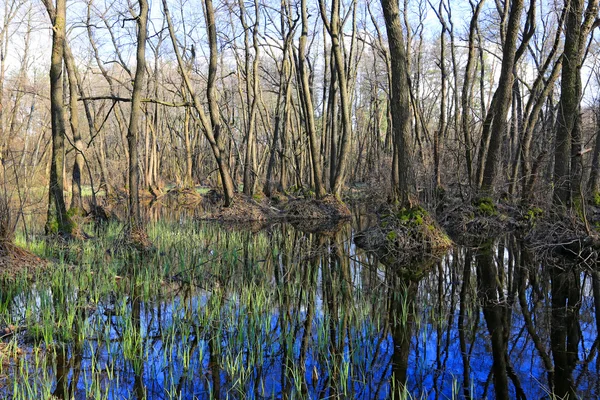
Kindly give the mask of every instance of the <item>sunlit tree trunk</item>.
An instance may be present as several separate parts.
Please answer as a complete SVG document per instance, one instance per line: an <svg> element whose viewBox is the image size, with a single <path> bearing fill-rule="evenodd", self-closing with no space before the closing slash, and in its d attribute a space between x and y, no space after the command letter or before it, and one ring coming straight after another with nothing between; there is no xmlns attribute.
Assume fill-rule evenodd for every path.
<svg viewBox="0 0 600 400"><path fill-rule="evenodd" d="M52 21L53 29L50 73L51 107L52 141L50 169L49 198L46 227L46 233L57 233L70 236L72 229L72 224L67 214L63 191L64 161L65 121L66 120L63 105L63 59L66 30L66 0L56 0L54 17L50 7L46 7Z"/></svg>
<svg viewBox="0 0 600 400"><path fill-rule="evenodd" d="M351 107L350 95L348 85L348 75L345 66L346 65L343 50L343 40L342 25L340 17L340 0L333 0L332 4L331 19L328 21L323 0L319 0L321 12L321 16L331 39L331 49L335 65L331 67L336 69L336 74L340 95L340 106L342 125L342 134L340 140L334 180L332 188L332 192L337 196L341 196L344 187L348 162L352 132Z"/></svg>
<svg viewBox="0 0 600 400"><path fill-rule="evenodd" d="M78 101L79 93L76 67L71 53L65 40L64 59L68 77L69 89L69 96L70 124L73 140L74 151L76 151L74 163L72 169L72 195L70 208L78 212L82 212L83 206L81 187L81 178L83 171L84 164L83 147L80 128L79 129Z"/></svg>
<svg viewBox="0 0 600 400"><path fill-rule="evenodd" d="M225 206L229 206L233 203L234 195L234 185L231 177L220 134L221 126L221 120L215 92L215 86L217 63L217 39L214 12L212 0L205 0L206 23L209 39L210 52L207 91L210 119L205 114L204 109L195 93L178 46L173 25L166 0L162 0L163 7L171 39L181 74L187 89L192 99L194 108L198 114L199 119L216 161L219 171L224 192L224 199Z"/></svg>
<svg viewBox="0 0 600 400"><path fill-rule="evenodd" d="M394 193L394 198L404 205L408 204L411 191L411 186L409 182L411 164L409 144L410 140L411 122L410 91L408 78L407 61L403 29L401 24L399 7L396 0L381 0L388 38L388 43L391 62L391 75L390 102L392 122L394 149L394 157L397 161L397 180L396 185L393 189Z"/></svg>
<svg viewBox="0 0 600 400"><path fill-rule="evenodd" d="M302 30L299 42L298 51L298 71L301 87L301 102L304 113L305 126L309 142L312 167L312 171L313 181L317 198L323 198L326 193L325 189L322 183L322 176L319 153L319 147L317 143L315 122L314 117L314 109L309 81L309 74L306 63L306 49L308 37L308 21L307 0L301 0L301 7Z"/></svg>
<svg viewBox="0 0 600 400"><path fill-rule="evenodd" d="M131 111L127 138L129 153L129 214L130 222L137 226L141 221L139 198L139 171L137 142L139 134L139 126L142 115L141 102L142 92L146 71L145 49L147 34L148 8L148 4L146 0L137 0L140 8L137 20L138 33L137 37L136 68L132 94Z"/></svg>

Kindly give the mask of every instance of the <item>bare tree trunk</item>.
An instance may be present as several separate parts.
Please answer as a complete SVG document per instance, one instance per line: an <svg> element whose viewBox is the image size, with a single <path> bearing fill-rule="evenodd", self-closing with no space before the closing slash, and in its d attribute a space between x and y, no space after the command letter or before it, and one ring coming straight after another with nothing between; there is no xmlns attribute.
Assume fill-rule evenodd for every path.
<svg viewBox="0 0 600 400"><path fill-rule="evenodd" d="M254 184L254 175L258 172L254 170L255 161L254 152L256 145L255 141L257 109L258 107L259 75L258 71L259 65L259 48L258 39L259 17L259 9L257 0L255 0L255 22L252 31L253 54L252 71L250 71L249 60L250 62L250 53L248 39L248 33L249 29L245 19L245 9L243 0L239 0L240 12L240 17L245 33L245 44L246 94L250 108L249 115L246 138L246 151L244 165L243 190L245 195L252 195ZM250 102L250 96L252 96L252 100Z"/></svg>
<svg viewBox="0 0 600 400"><path fill-rule="evenodd" d="M596 138L593 155L592 166L588 183L588 190L592 197L598 193L599 187L600 163L600 108L598 103L595 108L595 130Z"/></svg>
<svg viewBox="0 0 600 400"><path fill-rule="evenodd" d="M276 102L275 119L273 137L271 147L271 152L267 166L266 177L263 190L266 196L270 197L272 195L274 180L273 176L276 166L276 158L278 154L281 161L280 178L284 175L285 156L284 152L285 146L285 131L288 125L289 101L289 96L291 93L291 62L289 54L290 43L296 26L288 26L285 18L287 4L282 0L280 21L281 25L281 34L284 39L282 54L282 63L279 72L279 88ZM287 33L285 30L287 25L288 27ZM279 189L285 190L284 186Z"/></svg>
<svg viewBox="0 0 600 400"><path fill-rule="evenodd" d="M212 0L205 0L206 23L210 49L207 88L207 97L212 130L210 136L214 135L215 147L213 148L219 169L225 196L225 206L231 205L233 201L234 191L234 187L226 160L222 155L224 151L223 141L221 135L221 120L215 90L218 54L217 45L217 36L214 10Z"/></svg>
<svg viewBox="0 0 600 400"><path fill-rule="evenodd" d="M57 233L69 236L72 232L72 224L67 214L63 191L64 161L65 117L63 105L63 86L62 67L66 29L66 0L56 0L54 18L50 7L46 7L53 24L53 31L50 74L51 106L52 134L52 149L50 167L49 198L46 228L46 233Z"/></svg>
<svg viewBox="0 0 600 400"><path fill-rule="evenodd" d="M581 206L581 189L582 171L580 159L583 155L582 148L582 140L580 106L582 91L581 70L587 38L595 21L598 10L598 0L589 0L584 13L584 0L564 0L569 1L566 19L562 74L561 81L561 90L556 127L556 138L554 174L554 204Z"/></svg>
<svg viewBox="0 0 600 400"><path fill-rule="evenodd" d="M215 95L215 85L217 61L217 42L215 21L212 0L205 0L206 16L206 22L209 39L210 51L209 70L207 86L207 94L209 106L210 120L208 119L200 102L194 91L183 61L175 34L166 0L163 0L163 7L166 18L171 39L181 74L188 91L193 101L194 108L198 114L203 129L206 137L210 145L218 167L224 191L224 202L226 207L232 205L234 198L234 187L229 170L227 159L224 157L225 153L220 135L221 123L218 106Z"/></svg>
<svg viewBox="0 0 600 400"><path fill-rule="evenodd" d="M517 42L519 36L520 22L521 17L524 6L524 0L513 0L511 6L503 49L502 66L499 80L495 95L495 105L487 112L492 113L493 121L491 127L491 136L483 173L483 178L481 187L484 191L488 192L492 191L497 174L498 165L501 154L501 147L505 133L507 123L506 120L511 103L514 78L514 68L516 60Z"/></svg>
<svg viewBox="0 0 600 400"><path fill-rule="evenodd" d="M471 87L476 65L477 64L475 50L475 37L477 29L478 18L485 0L480 0L474 8L472 4L473 14L470 23L469 30L468 53L467 63L465 69L461 98L462 112L461 125L464 143L467 172L469 184L473 184L473 174L472 145L472 141L470 121L472 103L472 91Z"/></svg>
<svg viewBox="0 0 600 400"><path fill-rule="evenodd" d="M65 40L64 59L66 67L69 85L69 97L70 123L73 140L74 149L76 153L72 171L72 195L70 208L79 213L83 210L82 194L81 189L81 177L83 170L84 159L83 152L83 146L79 127L78 106L78 99L79 93L76 67L72 55L67 47L66 38Z"/></svg>
<svg viewBox="0 0 600 400"><path fill-rule="evenodd" d="M434 135L434 177L436 189L437 188L441 187L441 154L443 143L444 134L446 129L446 118L447 108L446 104L447 98L447 72L445 63L446 37L447 26L442 14L443 10L443 0L440 0L437 12L434 7L434 9L442 26L440 37L440 57L439 61L440 75L440 82L441 86L440 93L440 113L439 122L437 131Z"/></svg>
<svg viewBox="0 0 600 400"><path fill-rule="evenodd" d="M139 134L139 126L142 114L141 103L141 99L146 70L145 50L147 35L148 7L147 0L137 0L140 8L137 20L138 33L137 38L136 67L132 93L131 110L129 125L127 136L129 155L129 214L130 222L136 227L141 221L139 198L139 171L137 141Z"/></svg>
<svg viewBox="0 0 600 400"><path fill-rule="evenodd" d="M404 205L409 205L410 201L411 187L409 180L411 167L410 152L408 146L410 134L411 122L410 93L408 76L406 50L404 46L404 35L400 19L399 7L396 0L381 0L388 37L388 43L391 62L391 111L394 146L394 156L398 166L398 178L397 185L394 189L394 198Z"/></svg>
<svg viewBox="0 0 600 400"><path fill-rule="evenodd" d="M342 125L342 133L337 161L337 166L332 191L337 197L341 196L345 181L348 162L348 156L350 148L350 142L352 134L351 106L347 75L345 67L345 59L343 53L343 40L341 28L340 13L340 0L333 0L332 4L331 21L327 20L325 7L323 0L319 0L321 15L323 21L331 38L332 53L335 61L335 66L337 74L337 80L340 93L340 101Z"/></svg>
<svg viewBox="0 0 600 400"><path fill-rule="evenodd" d="M308 33L308 21L307 0L301 0L301 8L302 30L299 42L298 53L298 72L301 85L300 89L302 106L304 113L305 126L309 142L313 176L316 197L320 199L326 196L326 192L322 182L322 174L319 153L319 147L317 143L315 122L314 119L314 109L306 62L306 49Z"/></svg>

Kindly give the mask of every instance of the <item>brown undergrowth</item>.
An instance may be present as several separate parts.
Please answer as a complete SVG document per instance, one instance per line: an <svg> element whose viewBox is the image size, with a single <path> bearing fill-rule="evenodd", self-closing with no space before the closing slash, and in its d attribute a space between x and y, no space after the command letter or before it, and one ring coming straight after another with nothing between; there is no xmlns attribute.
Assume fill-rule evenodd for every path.
<svg viewBox="0 0 600 400"><path fill-rule="evenodd" d="M2 387L3 381L7 376L2 372L3 370L7 372L8 369L16 364L19 358L24 352L17 346L15 342L5 343L0 340L0 388ZM7 328L3 328L5 329L0 329L0 339L7 335L11 335L11 333L6 333Z"/></svg>
<svg viewBox="0 0 600 400"><path fill-rule="evenodd" d="M351 213L347 206L333 195L329 195L322 199L296 199L290 200L284 205L283 211L287 220L306 220L329 219L347 219L351 217Z"/></svg>
<svg viewBox="0 0 600 400"><path fill-rule="evenodd" d="M267 201L261 197L254 198L241 194L236 194L232 205L228 207L220 207L213 215L209 215L206 219L216 219L224 221L238 221L242 222L257 221L265 221L279 217L279 210L276 209L269 206Z"/></svg>
<svg viewBox="0 0 600 400"><path fill-rule="evenodd" d="M331 194L323 199L299 198L292 199L279 197L274 201L261 195L251 197L241 194L236 194L232 205L228 207L221 206L206 214L202 219L212 219L229 222L270 221L285 220L289 221L332 220L347 219L351 218L351 213L347 206Z"/></svg>
<svg viewBox="0 0 600 400"><path fill-rule="evenodd" d="M19 247L9 241L0 241L0 278L5 279L13 279L17 277L22 276L26 273L28 277L32 277L35 271L44 270L48 265L48 261L40 258L27 250Z"/></svg>
<svg viewBox="0 0 600 400"><path fill-rule="evenodd" d="M11 207L9 200L4 196L0 196L0 278L5 279L13 279L16 277L21 276L26 272L30 275L36 270L47 267L47 262L36 256L32 253L15 245L13 241L16 227L16 219L12 217L15 215Z"/></svg>
<svg viewBox="0 0 600 400"><path fill-rule="evenodd" d="M177 205L182 206L195 206L203 202L203 196L198 193L194 188L175 188L166 192L165 196L174 201Z"/></svg>
<svg viewBox="0 0 600 400"><path fill-rule="evenodd" d="M538 257L554 257L559 256L574 260L579 263L595 269L600 253L600 234L594 226L587 223L575 211L552 210L536 220L534 226L527 233L524 238L529 248L533 250Z"/></svg>
<svg viewBox="0 0 600 400"><path fill-rule="evenodd" d="M155 247L143 226L130 226L125 229L115 243L115 248L126 248L142 253L151 253L155 251Z"/></svg>

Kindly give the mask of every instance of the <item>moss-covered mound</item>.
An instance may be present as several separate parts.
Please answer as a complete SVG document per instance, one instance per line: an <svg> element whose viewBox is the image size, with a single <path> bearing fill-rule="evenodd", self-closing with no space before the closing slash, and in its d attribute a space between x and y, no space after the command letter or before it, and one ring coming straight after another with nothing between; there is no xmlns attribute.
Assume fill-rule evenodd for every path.
<svg viewBox="0 0 600 400"><path fill-rule="evenodd" d="M517 229L527 223L520 216L520 212L517 208L507 204L497 203L490 197L478 197L468 201L464 201L460 199L448 199L441 212L438 213L438 219L441 225L455 241L461 244L470 246L479 244L478 243L491 237L495 237L500 233Z"/></svg>
<svg viewBox="0 0 600 400"><path fill-rule="evenodd" d="M289 220L293 220L342 219L346 219L351 217L351 213L347 206L333 195L329 195L324 198L319 200L313 199L300 199L290 200L283 208L285 217Z"/></svg>
<svg viewBox="0 0 600 400"><path fill-rule="evenodd" d="M405 208L387 207L379 211L379 225L360 232L354 239L357 246L369 251L374 251L381 257L393 257L399 262L403 262L421 258L426 254L436 253L445 250L452 245L452 241L426 210L421 207L417 206L409 209Z"/></svg>

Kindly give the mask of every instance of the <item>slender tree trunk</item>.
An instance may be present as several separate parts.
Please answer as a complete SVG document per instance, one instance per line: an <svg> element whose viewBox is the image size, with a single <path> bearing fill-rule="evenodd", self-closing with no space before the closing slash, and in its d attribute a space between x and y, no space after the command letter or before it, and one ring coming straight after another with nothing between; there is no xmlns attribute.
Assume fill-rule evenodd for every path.
<svg viewBox="0 0 600 400"><path fill-rule="evenodd" d="M591 195L594 196L598 193L599 187L600 163L600 107L596 104L595 115L595 130L596 138L593 155L592 166L588 183L588 190Z"/></svg>
<svg viewBox="0 0 600 400"><path fill-rule="evenodd" d="M78 101L79 91L76 67L71 53L67 46L66 39L65 40L64 58L69 84L69 97L70 123L73 140L74 149L76 153L72 171L72 195L70 208L78 212L82 212L83 208L81 185L81 177L83 170L84 163L83 146L80 129L79 130Z"/></svg>
<svg viewBox="0 0 600 400"><path fill-rule="evenodd" d="M206 22L209 39L210 52L208 81L207 84L207 94L209 106L210 120L206 115L202 106L194 91L193 86L185 69L183 60L175 34L166 0L163 0L162 3L172 43L182 77L189 93L207 139L210 145L218 167L224 192L224 202L226 207L230 206L233 202L234 198L234 185L230 175L229 168L220 134L221 122L218 105L215 93L215 85L217 62L217 39L213 5L211 0L205 0L206 18Z"/></svg>
<svg viewBox="0 0 600 400"><path fill-rule="evenodd" d="M340 95L340 102L342 126L342 134L339 147L339 152L337 160L337 166L332 191L337 197L341 196L344 186L349 158L350 142L352 134L351 103L344 57L343 52L343 47L342 28L340 18L340 0L333 0L332 5L331 20L327 22L327 17L323 0L319 0L321 11L321 15L331 38L332 53L335 61L335 67L337 74L337 79Z"/></svg>
<svg viewBox="0 0 600 400"><path fill-rule="evenodd" d="M473 9L473 14L470 23L469 31L468 52L467 63L465 69L461 98L462 114L461 125L464 143L467 172L469 184L473 184L473 170L471 129L472 99L472 92L471 87L477 62L476 57L475 39L479 15L484 4L485 0L480 0Z"/></svg>
<svg viewBox="0 0 600 400"><path fill-rule="evenodd" d="M65 117L63 102L63 71L62 67L66 32L66 0L56 0L54 18L50 7L46 7L53 24L53 31L50 74L52 141L50 168L49 198L46 228L46 233L57 233L70 236L72 229L72 224L67 214L63 191L64 163Z"/></svg>
<svg viewBox="0 0 600 400"><path fill-rule="evenodd" d="M495 95L495 105L488 112L492 113L493 121L491 127L490 141L484 168L483 171L482 190L488 192L492 192L497 173L501 152L501 148L505 134L507 124L506 120L511 103L514 78L514 68L515 64L521 17L524 6L524 0L513 0L511 6L503 49L502 66L499 80Z"/></svg>
<svg viewBox="0 0 600 400"><path fill-rule="evenodd" d="M298 54L298 72L301 85L300 92L302 97L301 101L304 112L305 126L309 142L313 176L316 197L320 199L326 196L326 192L322 182L322 173L319 154L319 147L317 143L315 122L314 117L314 110L308 72L306 62L306 50L308 34L308 21L307 0L301 0L301 9L302 29L299 41Z"/></svg>
<svg viewBox="0 0 600 400"><path fill-rule="evenodd" d="M250 52L247 32L250 30L245 21L245 9L243 0L240 0L240 16L245 34L246 91L249 107L250 107L246 138L246 151L244 165L243 190L245 195L252 195L254 184L254 175L258 172L253 169L255 162L254 151L256 146L255 139L258 102L259 80L259 46L258 39L259 17L259 9L257 0L255 0L255 22L252 31L253 55L252 68L251 72L249 67Z"/></svg>
<svg viewBox="0 0 600 400"><path fill-rule="evenodd" d="M141 104L141 100L146 70L145 50L147 35L148 7L147 0L138 0L140 10L137 19L138 32L137 37L136 68L133 86L130 119L127 135L127 139L129 154L129 214L130 222L135 226L141 223L141 219L139 199L139 171L137 142L139 134L139 126L142 114Z"/></svg>

